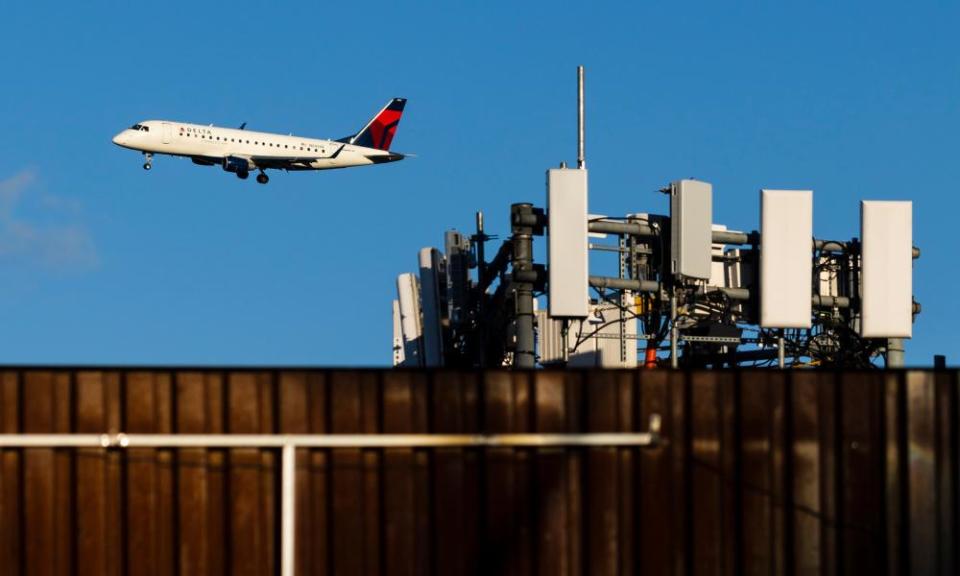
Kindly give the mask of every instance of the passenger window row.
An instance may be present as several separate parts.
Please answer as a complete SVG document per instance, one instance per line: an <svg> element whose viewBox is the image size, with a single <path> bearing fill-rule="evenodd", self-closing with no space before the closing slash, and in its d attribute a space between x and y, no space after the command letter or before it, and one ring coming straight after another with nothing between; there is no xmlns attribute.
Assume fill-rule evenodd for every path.
<svg viewBox="0 0 960 576"><path fill-rule="evenodd" d="M280 148L281 145L267 142L253 141L254 145ZM197 138L221 141L221 136L203 135L199 135ZM314 152L320 151L318 147L300 146L299 150L303 151L304 150ZM229 141L250 144L250 140L230 138ZM194 137L192 133L187 132L181 135L188 137ZM291 149L291 145L284 144L282 148ZM295 151L298 147L294 145L292 147ZM222 140L227 142L227 138L223 137Z"/></svg>

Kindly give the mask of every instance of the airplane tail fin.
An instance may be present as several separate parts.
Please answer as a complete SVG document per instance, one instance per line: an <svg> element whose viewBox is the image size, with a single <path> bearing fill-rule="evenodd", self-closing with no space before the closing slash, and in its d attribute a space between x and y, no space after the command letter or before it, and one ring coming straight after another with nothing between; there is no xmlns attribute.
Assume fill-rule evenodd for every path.
<svg viewBox="0 0 960 576"><path fill-rule="evenodd" d="M365 147L388 150L396 131L407 100L403 98L394 98L358 132L354 135L342 138L338 141Z"/></svg>

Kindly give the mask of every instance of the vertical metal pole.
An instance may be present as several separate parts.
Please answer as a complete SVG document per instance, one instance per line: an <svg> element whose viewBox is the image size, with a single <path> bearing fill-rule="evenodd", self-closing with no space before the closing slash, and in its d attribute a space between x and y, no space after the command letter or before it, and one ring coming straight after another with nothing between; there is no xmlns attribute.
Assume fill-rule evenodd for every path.
<svg viewBox="0 0 960 576"><path fill-rule="evenodd" d="M585 169L585 136L584 113L584 68L582 65L578 67L578 165L578 169Z"/></svg>
<svg viewBox="0 0 960 576"><path fill-rule="evenodd" d="M904 367L904 343L902 338L890 338L887 343L886 366L888 368L900 368Z"/></svg>
<svg viewBox="0 0 960 576"><path fill-rule="evenodd" d="M486 266L485 259L485 244L484 219L482 211L478 211L475 216L476 218L476 247L478 274L480 278L484 278Z"/></svg>
<svg viewBox="0 0 960 576"><path fill-rule="evenodd" d="M629 292L625 290L621 290L619 296L619 308L618 306L619 319L620 366L625 368L627 359L626 320L625 310L628 305L628 296ZM619 255L619 278L622 279L626 278L627 257L626 252L627 245L625 235L618 235Z"/></svg>
<svg viewBox="0 0 960 576"><path fill-rule="evenodd" d="M295 475L296 445L291 442L287 442L283 444L281 460L281 483L282 487L281 500L281 576L294 576L295 572L295 493L296 479Z"/></svg>
<svg viewBox="0 0 960 576"><path fill-rule="evenodd" d="M478 292L476 302L477 333L472 336L473 342L477 344L476 349L476 361L478 366L482 368L486 363L486 326L484 305L485 293ZM484 220L482 211L477 211L476 216L476 230L475 241L478 275L478 283L486 276L485 247L486 236L484 230Z"/></svg>
<svg viewBox="0 0 960 576"><path fill-rule="evenodd" d="M784 332L781 328L778 335L778 366L781 370L785 368L785 361L784 338Z"/></svg>
<svg viewBox="0 0 960 576"><path fill-rule="evenodd" d="M676 322L677 320L677 303L676 288L671 288L670 305L671 309L670 322L671 320L670 341L670 349L671 367L675 369L678 368L677 342L679 334Z"/></svg>
<svg viewBox="0 0 960 576"><path fill-rule="evenodd" d="M512 204L511 211L512 233L512 259L513 281L516 311L516 345L514 353L514 368L535 368L534 313L533 308L533 283L528 281L529 274L533 273L532 227L521 222L523 216L533 216L532 204L526 203Z"/></svg>

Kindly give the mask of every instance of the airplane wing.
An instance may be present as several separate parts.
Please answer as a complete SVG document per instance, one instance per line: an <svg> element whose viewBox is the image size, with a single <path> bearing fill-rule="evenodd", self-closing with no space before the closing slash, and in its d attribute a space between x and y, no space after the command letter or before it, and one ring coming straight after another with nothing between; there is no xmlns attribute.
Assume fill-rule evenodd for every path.
<svg viewBox="0 0 960 576"><path fill-rule="evenodd" d="M345 145L341 145L337 150L330 155L306 155L282 157L278 156L241 156L247 158L259 168L287 169L288 168L307 168L315 160L336 158L340 153L344 149Z"/></svg>

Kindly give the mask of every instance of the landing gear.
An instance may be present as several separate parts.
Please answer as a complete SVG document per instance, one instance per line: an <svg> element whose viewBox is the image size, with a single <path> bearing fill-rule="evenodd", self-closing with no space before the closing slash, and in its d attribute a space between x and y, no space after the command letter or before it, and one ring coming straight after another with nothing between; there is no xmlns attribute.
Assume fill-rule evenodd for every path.
<svg viewBox="0 0 960 576"><path fill-rule="evenodd" d="M153 154L151 153L144 153L145 162L143 165L143 169L148 171L151 170L152 166L152 160Z"/></svg>
<svg viewBox="0 0 960 576"><path fill-rule="evenodd" d="M265 173L261 171L260 174L257 175L256 179L259 184L266 184L269 182L269 178Z"/></svg>
<svg viewBox="0 0 960 576"><path fill-rule="evenodd" d="M237 172L237 177L242 180L243 180L247 179L249 175L249 171L244 171L240 172Z"/></svg>

